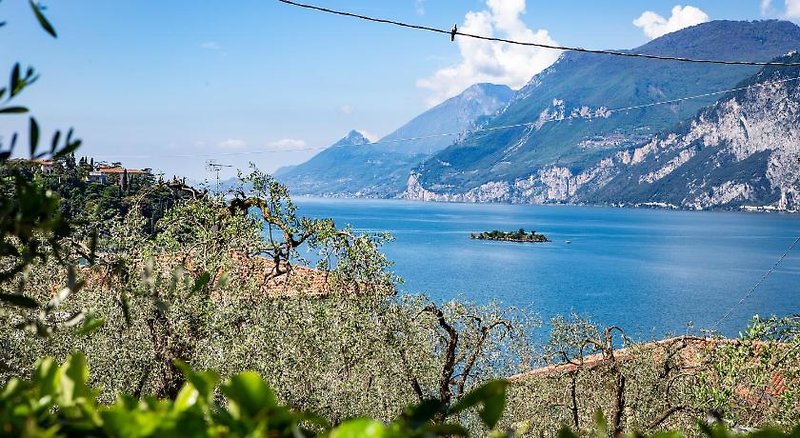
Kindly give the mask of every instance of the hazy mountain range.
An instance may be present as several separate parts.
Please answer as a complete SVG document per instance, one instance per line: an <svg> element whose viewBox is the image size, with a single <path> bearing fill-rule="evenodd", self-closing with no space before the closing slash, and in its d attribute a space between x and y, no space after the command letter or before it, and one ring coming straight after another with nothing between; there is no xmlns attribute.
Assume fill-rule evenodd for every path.
<svg viewBox="0 0 800 438"><path fill-rule="evenodd" d="M357 131L352 131L347 136L301 165L279 169L274 175L284 183L296 194L349 196L393 197L404 190L410 171L421 162L448 146L506 105L515 93L506 86L487 84L476 84L458 95L427 111L373 144ZM423 139L407 140L419 137L428 137Z"/></svg>
<svg viewBox="0 0 800 438"><path fill-rule="evenodd" d="M795 210L800 202L798 176L800 81L790 80L800 75L798 68L694 64L566 52L554 65L532 78L527 85L513 94L506 89L479 85L427 112L389 136L385 140L428 136L444 132L467 132L458 136L364 146L333 146L305 163L277 174L296 193L357 196L374 196L443 201L540 203L555 202L672 205L683 208L734 208L744 205L767 205ZM800 47L800 27L789 22L772 20L751 22L717 21L688 28L652 41L632 52L706 59L763 61L797 59L797 55L782 56ZM785 82L654 106L639 106L743 86L777 81Z"/></svg>

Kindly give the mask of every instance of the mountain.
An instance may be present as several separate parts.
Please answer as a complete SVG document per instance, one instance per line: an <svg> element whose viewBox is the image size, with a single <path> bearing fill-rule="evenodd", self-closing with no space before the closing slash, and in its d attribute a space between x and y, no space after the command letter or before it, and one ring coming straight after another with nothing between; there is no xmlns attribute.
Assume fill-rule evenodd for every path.
<svg viewBox="0 0 800 438"><path fill-rule="evenodd" d="M486 117L492 115L507 104L515 94L513 90L504 85L487 84L472 85L459 95L452 98L418 116L400 128L380 140L387 143L382 149L410 154L431 154L453 144L456 136L446 136L434 137L422 140L401 141L403 139L447 133L462 133L476 126Z"/></svg>
<svg viewBox="0 0 800 438"><path fill-rule="evenodd" d="M800 68L768 67L738 86L747 88L724 97L673 132L662 134L652 141L631 150L621 152L588 173L595 177L575 187L574 197L589 202L654 204L696 209L754 206L790 210L800 210ZM775 61L786 63L800 63L800 56L796 52Z"/></svg>
<svg viewBox="0 0 800 438"><path fill-rule="evenodd" d="M472 86L460 94L423 113L376 143L372 144L356 131L300 165L279 169L274 175L296 194L375 197L391 197L403 191L409 172L428 157L453 143L459 135L473 129L508 103L515 92L505 86L489 84L478 84Z"/></svg>
<svg viewBox="0 0 800 438"><path fill-rule="evenodd" d="M352 179L350 170L339 163L358 160L358 157L365 157L367 146L372 143L364 134L356 130L352 130L344 137L315 156L305 163L299 165L280 168L274 173L275 177L290 188L293 194L318 194L341 193L347 190ZM386 159L385 155L376 159Z"/></svg>
<svg viewBox="0 0 800 438"><path fill-rule="evenodd" d="M728 89L757 73L760 67L696 64L581 53L565 53L555 64L534 77L501 112L484 126L490 131L476 131L436 154L417 167L407 181L406 198L417 199L490 202L559 202L574 201L575 186L566 187L571 180L618 154L649 142L659 134L691 119L703 108L713 104L720 96L712 95L665 105L631 108L641 105ZM791 22L771 20L751 22L716 21L694 26L656 39L632 52L706 59L766 61L800 47L800 28ZM518 124L530 125L507 129L503 127Z"/></svg>
<svg viewBox="0 0 800 438"><path fill-rule="evenodd" d="M666 207L692 209L713 209L758 208L795 211L800 209L800 67L767 67L734 87L741 90L728 93L690 119L642 144L618 151L576 172L567 167L551 166L526 179L511 183L499 181L488 183L466 194L444 195L430 192L416 186L415 199L470 201L548 202L555 200L561 202ZM794 52L774 60L781 63L800 63L800 54Z"/></svg>

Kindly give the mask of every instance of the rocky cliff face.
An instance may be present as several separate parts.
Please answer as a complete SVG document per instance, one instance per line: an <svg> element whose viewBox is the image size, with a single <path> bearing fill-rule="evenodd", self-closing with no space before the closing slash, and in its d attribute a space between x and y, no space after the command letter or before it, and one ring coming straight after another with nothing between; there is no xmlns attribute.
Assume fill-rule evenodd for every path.
<svg viewBox="0 0 800 438"><path fill-rule="evenodd" d="M724 98L702 112L677 132L661 136L648 143L614 157L615 170L619 173L608 181L596 180L594 188L578 194L581 199L597 202L662 202L685 208L701 209L722 207L733 208L744 206L768 206L780 209L796 210L800 205L800 88L800 68L771 68L764 70L743 85L752 87ZM777 60L787 62L800 62L800 56L793 54Z"/></svg>
<svg viewBox="0 0 800 438"><path fill-rule="evenodd" d="M740 85L746 89L726 96L671 132L667 132L637 146L617 151L577 171L567 166L552 165L539 168L522 178L489 181L462 193L438 193L425 189L418 174L411 174L403 198L444 201L543 203L547 202L604 203L698 209L756 206L788 210L800 209L800 68L766 68ZM775 60L781 62L800 62L800 55L792 54Z"/></svg>

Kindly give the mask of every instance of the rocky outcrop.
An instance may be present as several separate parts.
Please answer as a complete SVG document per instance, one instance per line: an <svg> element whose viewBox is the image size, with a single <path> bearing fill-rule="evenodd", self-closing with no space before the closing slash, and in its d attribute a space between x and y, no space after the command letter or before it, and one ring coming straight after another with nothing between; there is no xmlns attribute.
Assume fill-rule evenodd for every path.
<svg viewBox="0 0 800 438"><path fill-rule="evenodd" d="M418 174L412 173L408 179L406 191L398 196L403 199L442 202L468 202L479 203L502 202L513 202L512 193L512 187L506 182L489 182L471 190L465 193L437 193L423 188L418 179Z"/></svg>

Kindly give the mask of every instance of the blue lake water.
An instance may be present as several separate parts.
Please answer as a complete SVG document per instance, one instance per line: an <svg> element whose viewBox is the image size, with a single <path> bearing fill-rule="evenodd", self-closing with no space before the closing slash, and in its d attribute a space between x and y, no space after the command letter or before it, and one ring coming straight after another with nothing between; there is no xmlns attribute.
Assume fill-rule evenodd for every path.
<svg viewBox="0 0 800 438"><path fill-rule="evenodd" d="M602 324L619 324L637 338L685 333L690 323L697 329L710 327L734 306L734 312L718 326L724 334L734 335L745 326L752 315L783 315L800 313L800 248L791 251L777 270L743 303L737 304L800 234L800 215L676 211L559 206L424 203L389 200L340 200L301 198L297 202L301 214L316 217L332 217L340 227L348 223L358 230L391 232L396 240L384 246L384 252L395 262L394 271L405 280L401 293L425 293L438 302L458 298L480 303L495 300L505 305L524 307L546 321L552 316L577 311ZM477 241L469 239L469 233L498 229L512 231L522 227L544 233L554 242L545 244Z"/></svg>

